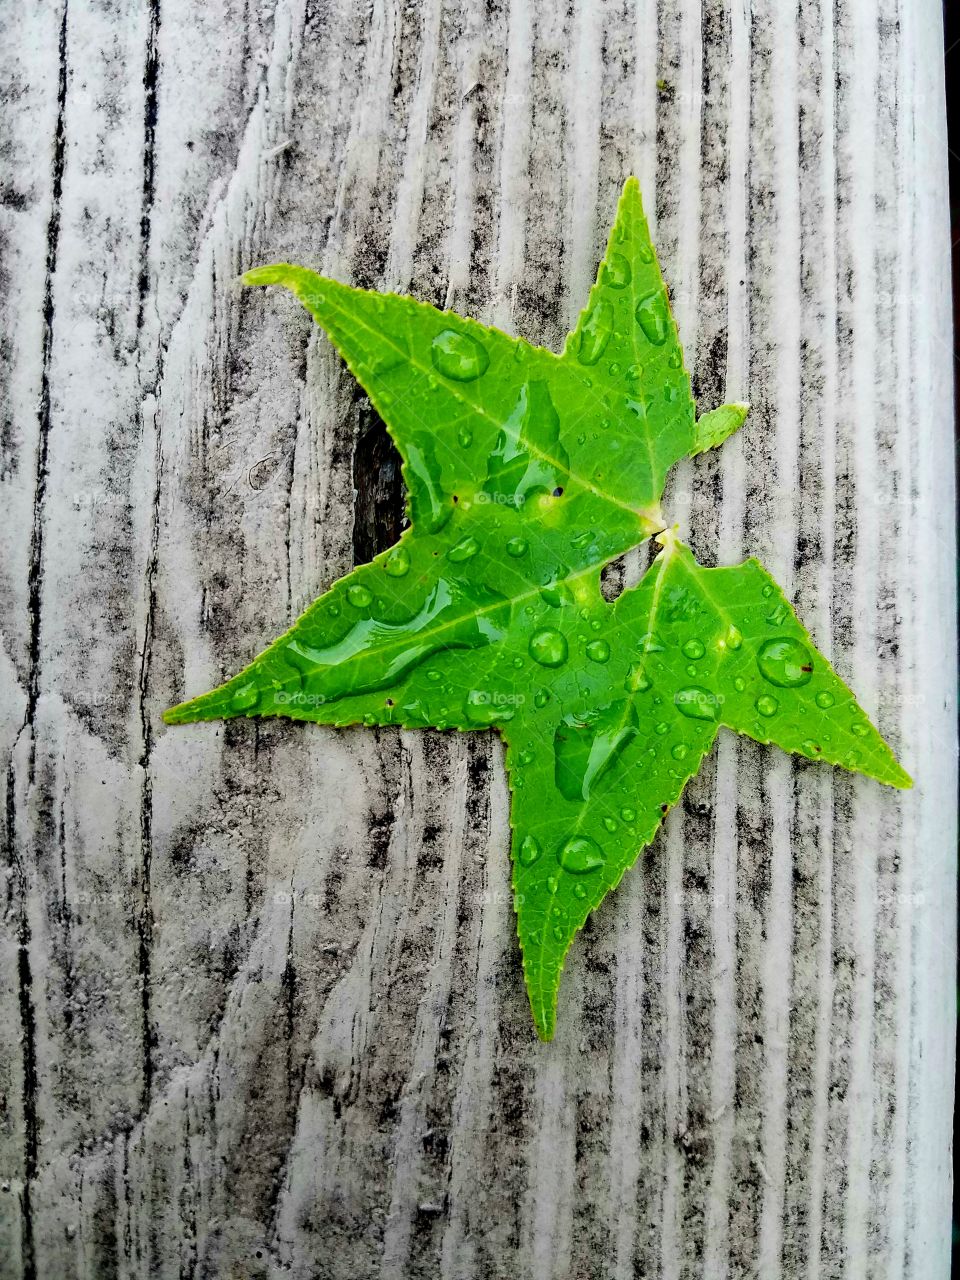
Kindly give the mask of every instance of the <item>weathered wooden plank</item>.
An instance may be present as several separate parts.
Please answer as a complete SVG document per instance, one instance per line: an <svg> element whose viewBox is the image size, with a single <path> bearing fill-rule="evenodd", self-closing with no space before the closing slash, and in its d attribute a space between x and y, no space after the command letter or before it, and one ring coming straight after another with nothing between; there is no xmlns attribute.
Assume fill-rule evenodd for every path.
<svg viewBox="0 0 960 1280"><path fill-rule="evenodd" d="M772 3L500 4L186 3L23 6L3 21L4 287L3 738L8 886L4 921L2 1274L14 1276L765 1276L936 1277L947 1272L953 1001L953 559L945 176L938 12L932 0L819 0L794 13ZM400 495L380 424L325 342L287 301L231 288L241 268L271 257L309 262L347 281L417 293L557 347L584 297L624 173L640 174L703 406L746 395L752 419L720 452L677 467L666 503L708 562L761 554L918 778L916 792L897 796L725 737L658 840L585 932L570 960L555 1044L534 1042L520 978L507 883L507 797L499 745L482 737L244 723L165 732L161 708L236 668L335 577L396 532ZM644 550L609 571L611 590L639 576Z"/></svg>

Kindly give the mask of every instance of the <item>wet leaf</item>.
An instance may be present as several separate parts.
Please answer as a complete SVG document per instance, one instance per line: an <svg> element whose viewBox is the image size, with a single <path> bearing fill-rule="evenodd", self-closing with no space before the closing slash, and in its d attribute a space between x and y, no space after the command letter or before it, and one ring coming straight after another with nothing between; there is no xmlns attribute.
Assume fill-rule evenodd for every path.
<svg viewBox="0 0 960 1280"><path fill-rule="evenodd" d="M168 724L235 716L282 716L328 724L401 725L410 728L497 729L506 741L511 798L513 877L525 976L537 1031L551 1039L562 963L576 931L635 861L723 728L904 788L911 781L800 623L778 587L754 559L732 568L702 569L666 522L658 504L672 463L721 443L746 418L746 405L727 405L697 417L680 344L634 179L624 187L608 248L586 307L560 356L470 320L403 297L353 289L298 267L278 264L247 273L247 284L283 284L298 296L333 342L383 418L402 456L411 524L395 547L338 581L281 637L228 683L165 713ZM600 593L602 567L653 534L662 548L642 582L609 604Z"/></svg>

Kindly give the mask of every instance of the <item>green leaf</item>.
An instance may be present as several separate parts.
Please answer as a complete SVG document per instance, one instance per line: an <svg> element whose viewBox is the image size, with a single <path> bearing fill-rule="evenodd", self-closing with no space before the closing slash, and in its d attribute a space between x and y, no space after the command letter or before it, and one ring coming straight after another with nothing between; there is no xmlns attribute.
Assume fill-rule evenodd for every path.
<svg viewBox="0 0 960 1280"><path fill-rule="evenodd" d="M734 568L703 569L666 524L658 505L671 464L719 443L745 420L746 405L728 405L696 418L690 383L634 179L625 188L596 285L561 356L414 300L350 288L298 267L279 264L247 273L247 284L282 284L296 293L334 343L384 419L402 455L411 524L395 547L335 583L273 644L226 684L166 712L167 723L253 715L279 715L322 723L498 730L505 739L511 794L513 880L526 983L538 1033L552 1038L562 962L576 932L646 846L722 727L902 787L911 781L799 622L777 586L754 559ZM599 588L603 566L653 533L663 547L641 584L607 604Z"/></svg>

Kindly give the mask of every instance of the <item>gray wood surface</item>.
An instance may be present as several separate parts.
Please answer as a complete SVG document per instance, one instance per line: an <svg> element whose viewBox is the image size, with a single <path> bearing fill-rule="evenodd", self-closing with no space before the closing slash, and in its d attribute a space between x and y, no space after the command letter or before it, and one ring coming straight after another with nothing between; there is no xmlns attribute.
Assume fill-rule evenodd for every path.
<svg viewBox="0 0 960 1280"><path fill-rule="evenodd" d="M954 1006L954 572L949 271L940 9L937 0L636 0L433 0L404 5L344 0L8 0L0 5L0 760L5 791L0 1006L0 1273L4 1278L239 1277L579 1280L586 1277L941 1280L948 1272ZM726 736L656 842L575 944L562 990L557 1041L537 1044L526 1004L508 897L508 802L499 742L488 735L353 731L255 721L165 730L161 709L233 672L398 522L399 483L368 403L303 313L279 292L238 293L237 272L264 260L302 261L348 282L409 292L557 347L585 296L624 176L640 176L703 408L749 398L749 424L720 451L678 467L665 504L707 564L761 555L919 783L905 795ZM635 581L645 551L614 571Z"/></svg>

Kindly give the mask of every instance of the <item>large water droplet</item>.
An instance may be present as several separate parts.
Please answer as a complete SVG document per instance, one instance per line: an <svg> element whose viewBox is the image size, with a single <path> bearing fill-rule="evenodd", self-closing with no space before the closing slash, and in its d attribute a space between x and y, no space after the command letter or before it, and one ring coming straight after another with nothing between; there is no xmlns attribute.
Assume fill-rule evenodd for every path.
<svg viewBox="0 0 960 1280"><path fill-rule="evenodd" d="M638 720L633 703L621 701L596 710L566 717L556 729L554 741L555 759L555 781L558 789L565 798L575 800L588 798L592 787L612 766L637 732Z"/></svg>
<svg viewBox="0 0 960 1280"><path fill-rule="evenodd" d="M775 715L779 709L779 703L777 699L770 695L762 695L756 699L755 705L756 709L762 716L771 717Z"/></svg>
<svg viewBox="0 0 960 1280"><path fill-rule="evenodd" d="M652 683L643 666L638 664L630 666L628 671L624 686L627 691L632 692L645 692L650 688Z"/></svg>
<svg viewBox="0 0 960 1280"><path fill-rule="evenodd" d="M665 298L662 291L657 291L646 296L639 301L636 308L636 318L644 335L653 345L660 346L665 343L669 330L669 323Z"/></svg>
<svg viewBox="0 0 960 1280"><path fill-rule="evenodd" d="M399 545L389 555L385 563L385 569L388 575L398 578L406 575L410 568L410 557L405 547Z"/></svg>
<svg viewBox="0 0 960 1280"><path fill-rule="evenodd" d="M350 604L359 609L365 608L371 604L373 597L369 589L361 584L354 584L348 588L347 594L347 598Z"/></svg>
<svg viewBox="0 0 960 1280"><path fill-rule="evenodd" d="M741 648L743 639L742 634L735 625L731 625L728 630L725 640L726 647L731 650L735 651Z"/></svg>
<svg viewBox="0 0 960 1280"><path fill-rule="evenodd" d="M770 683L780 687L789 688L802 686L810 681L813 667L811 655L804 645L795 638L784 637L763 642L757 654L757 664L762 675Z"/></svg>
<svg viewBox="0 0 960 1280"><path fill-rule="evenodd" d="M644 653L660 652L664 651L664 646L662 642L655 633L649 632L641 637L639 644L640 650Z"/></svg>
<svg viewBox="0 0 960 1280"><path fill-rule="evenodd" d="M250 682L239 687L233 694L230 701L230 707L232 711L242 712L248 710L257 705L260 699L260 693L255 682Z"/></svg>
<svg viewBox="0 0 960 1280"><path fill-rule="evenodd" d="M705 721L715 721L717 717L717 696L701 686L690 686L677 691L674 701L677 708L686 718Z"/></svg>
<svg viewBox="0 0 960 1280"><path fill-rule="evenodd" d="M561 846L557 856L562 868L572 874L582 874L591 872L602 866L604 860L602 852L597 844L590 837L578 836L568 840Z"/></svg>
<svg viewBox="0 0 960 1280"><path fill-rule="evenodd" d="M835 702L834 695L828 691L822 690L816 696L815 701L818 707L822 709L827 709L833 706Z"/></svg>
<svg viewBox="0 0 960 1280"><path fill-rule="evenodd" d="M520 537L514 537L507 541L506 546L507 554L514 558L522 557L526 552L528 548L528 544L526 540Z"/></svg>
<svg viewBox="0 0 960 1280"><path fill-rule="evenodd" d="M548 691L544 689L539 689L534 695L534 704L537 709L542 709L550 700L550 695Z"/></svg>
<svg viewBox="0 0 960 1280"><path fill-rule="evenodd" d="M609 660L610 654L610 649L609 645L605 640L597 639L589 643L586 647L586 656L592 661L599 664L605 663Z"/></svg>
<svg viewBox="0 0 960 1280"><path fill-rule="evenodd" d="M674 759L681 760L685 758L688 752L688 749L686 745L682 743L678 743L671 748L671 753Z"/></svg>
<svg viewBox="0 0 960 1280"><path fill-rule="evenodd" d="M611 252L606 260L604 274L604 283L615 289L621 289L627 286L631 280L631 270L629 262L625 256L616 252Z"/></svg>
<svg viewBox="0 0 960 1280"><path fill-rule="evenodd" d="M705 652L705 648L702 642L696 638L691 638L684 643L681 650L685 657L692 660L697 660L703 657Z"/></svg>
<svg viewBox="0 0 960 1280"><path fill-rule="evenodd" d="M487 690L471 690L468 694L464 708L467 718L473 723L479 725L491 725L512 720L515 714L515 707L513 703Z"/></svg>
<svg viewBox="0 0 960 1280"><path fill-rule="evenodd" d="M620 816L625 822L629 823L634 821L636 816L635 810L629 807L623 807L620 812Z"/></svg>
<svg viewBox="0 0 960 1280"><path fill-rule="evenodd" d="M471 535L467 535L459 540L447 553L448 559L457 563L461 563L475 556L480 551L480 543Z"/></svg>
<svg viewBox="0 0 960 1280"><path fill-rule="evenodd" d="M441 331L433 340L431 347L431 359L437 371L447 378L461 382L474 380L486 372L489 364L489 356L484 346L471 335L448 327Z"/></svg>
<svg viewBox="0 0 960 1280"><path fill-rule="evenodd" d="M568 657L568 642L562 633L552 628L542 628L534 633L529 642L529 650L531 657L542 666L554 668L562 665Z"/></svg>
<svg viewBox="0 0 960 1280"><path fill-rule="evenodd" d="M578 358L581 364L592 365L598 361L610 339L613 327L613 311L609 302L601 300L590 311L580 332Z"/></svg>
<svg viewBox="0 0 960 1280"><path fill-rule="evenodd" d="M523 867L528 867L537 861L541 854L541 846L535 837L531 835L527 835L521 843L518 856L519 861Z"/></svg>
<svg viewBox="0 0 960 1280"><path fill-rule="evenodd" d="M441 468L436 458L433 442L427 438L418 442L406 441L407 465L403 471L409 488L411 517L414 525L422 532L437 532L445 526L453 514L454 506L451 499L444 494L441 487Z"/></svg>
<svg viewBox="0 0 960 1280"><path fill-rule="evenodd" d="M615 832L617 829L617 823L611 816L605 816L603 819L603 825L606 830L611 833Z"/></svg>
<svg viewBox="0 0 960 1280"><path fill-rule="evenodd" d="M514 407L499 433L488 462L484 491L503 504L519 507L532 495L553 493L568 483L569 455L560 440L560 420L545 380L530 380L521 387Z"/></svg>

